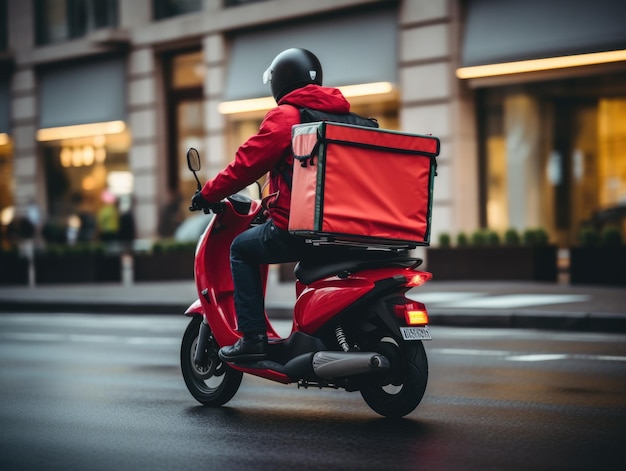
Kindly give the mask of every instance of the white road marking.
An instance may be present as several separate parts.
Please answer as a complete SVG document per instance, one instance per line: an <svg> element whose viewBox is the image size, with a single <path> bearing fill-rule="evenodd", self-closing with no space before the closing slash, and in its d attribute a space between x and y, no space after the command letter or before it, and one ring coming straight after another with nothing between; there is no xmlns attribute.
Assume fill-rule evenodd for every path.
<svg viewBox="0 0 626 471"><path fill-rule="evenodd" d="M509 361L528 362L550 361L567 359L569 356L565 354L530 354L528 355L523 355L509 356L505 359Z"/></svg>
<svg viewBox="0 0 626 471"><path fill-rule="evenodd" d="M496 350L468 349L454 348L430 348L427 352L445 355L480 356L502 357L505 361L526 362L538 362L547 361L570 360L609 361L626 362L626 356L593 355L579 354L564 354L560 353L554 354L520 354L512 351Z"/></svg>
<svg viewBox="0 0 626 471"><path fill-rule="evenodd" d="M4 332L0 334L0 339L7 340L30 342L54 342L65 343L69 342L78 343L89 343L93 344L98 343L103 344L108 343L119 344L142 345L168 345L179 344L182 339L169 337L129 337L110 335L65 334L26 332Z"/></svg>
<svg viewBox="0 0 626 471"><path fill-rule="evenodd" d="M407 293L407 297L423 303L427 305L432 304L444 304L460 302L474 298L482 297L486 296L486 293L474 292L438 292L420 293L418 291Z"/></svg>
<svg viewBox="0 0 626 471"><path fill-rule="evenodd" d="M506 351L492 350L462 349L458 348L433 348L428 350L430 352L447 355L479 356L506 356L511 355L515 352Z"/></svg>
<svg viewBox="0 0 626 471"><path fill-rule="evenodd" d="M555 304L572 303L588 301L591 297L588 295L564 295L542 294L520 294L497 296L488 296L483 293L465 293L441 292L439 293L425 293L421 295L418 293L411 293L411 299L425 303L427 307L471 308L472 309L506 309Z"/></svg>

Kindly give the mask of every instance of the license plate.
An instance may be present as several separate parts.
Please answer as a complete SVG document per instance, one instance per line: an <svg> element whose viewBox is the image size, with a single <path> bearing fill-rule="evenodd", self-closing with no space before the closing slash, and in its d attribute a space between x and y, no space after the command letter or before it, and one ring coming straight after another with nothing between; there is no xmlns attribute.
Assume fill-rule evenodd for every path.
<svg viewBox="0 0 626 471"><path fill-rule="evenodd" d="M423 326L421 327L400 327L401 333L404 340L431 340L432 338L431 334L429 330L428 326Z"/></svg>

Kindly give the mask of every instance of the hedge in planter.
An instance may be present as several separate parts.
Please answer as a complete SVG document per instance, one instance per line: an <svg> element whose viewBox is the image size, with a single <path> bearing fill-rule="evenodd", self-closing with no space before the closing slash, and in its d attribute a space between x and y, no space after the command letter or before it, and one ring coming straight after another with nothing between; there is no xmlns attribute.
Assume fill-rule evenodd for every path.
<svg viewBox="0 0 626 471"><path fill-rule="evenodd" d="M570 248L570 284L594 284L626 286L626 250L621 233L618 228L609 225L599 234L592 229L586 228L581 231L580 238L581 246Z"/></svg>
<svg viewBox="0 0 626 471"><path fill-rule="evenodd" d="M0 284L28 284L28 273L29 263L27 258L21 256L17 250L5 251L0 249Z"/></svg>
<svg viewBox="0 0 626 471"><path fill-rule="evenodd" d="M54 246L44 252L35 253L35 275L36 283L70 283L93 282L121 282L121 263L119 255L105 254L103 247L87 245L85 246Z"/></svg>
<svg viewBox="0 0 626 471"><path fill-rule="evenodd" d="M195 243L180 243L164 241L155 244L151 252L147 253L138 253L133 256L133 263L134 281L140 281L193 280L194 276L194 257Z"/></svg>
<svg viewBox="0 0 626 471"><path fill-rule="evenodd" d="M492 231L476 231L469 240L466 235L460 233L457 239L457 246L445 245L451 238L447 235L440 239L440 246L428 248L426 255L428 264L427 269L433 273L434 280L499 280L556 281L558 276L557 261L557 246L547 245L547 237L542 230L526 230L522 239L514 231L510 230L505 235L505 244L503 245L498 234Z"/></svg>

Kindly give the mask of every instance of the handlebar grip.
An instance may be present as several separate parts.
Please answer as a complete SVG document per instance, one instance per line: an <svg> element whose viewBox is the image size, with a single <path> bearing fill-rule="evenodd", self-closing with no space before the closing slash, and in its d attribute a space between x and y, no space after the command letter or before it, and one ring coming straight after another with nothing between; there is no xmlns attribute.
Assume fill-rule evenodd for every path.
<svg viewBox="0 0 626 471"><path fill-rule="evenodd" d="M222 201L217 203L211 203L210 206L211 207L203 208L199 206L191 205L189 207L189 211L193 212L198 211L202 211L206 214L208 214L212 212L216 214L224 209L225 205Z"/></svg>

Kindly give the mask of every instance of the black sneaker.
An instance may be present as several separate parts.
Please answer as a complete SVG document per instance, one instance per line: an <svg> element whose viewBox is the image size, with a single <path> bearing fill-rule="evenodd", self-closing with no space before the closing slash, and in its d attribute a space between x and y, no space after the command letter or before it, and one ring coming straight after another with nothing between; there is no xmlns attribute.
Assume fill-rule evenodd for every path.
<svg viewBox="0 0 626 471"><path fill-rule="evenodd" d="M219 350L218 354L221 360L226 362L235 363L255 362L267 359L267 335L264 333L260 334L246 334L233 345L223 347Z"/></svg>

